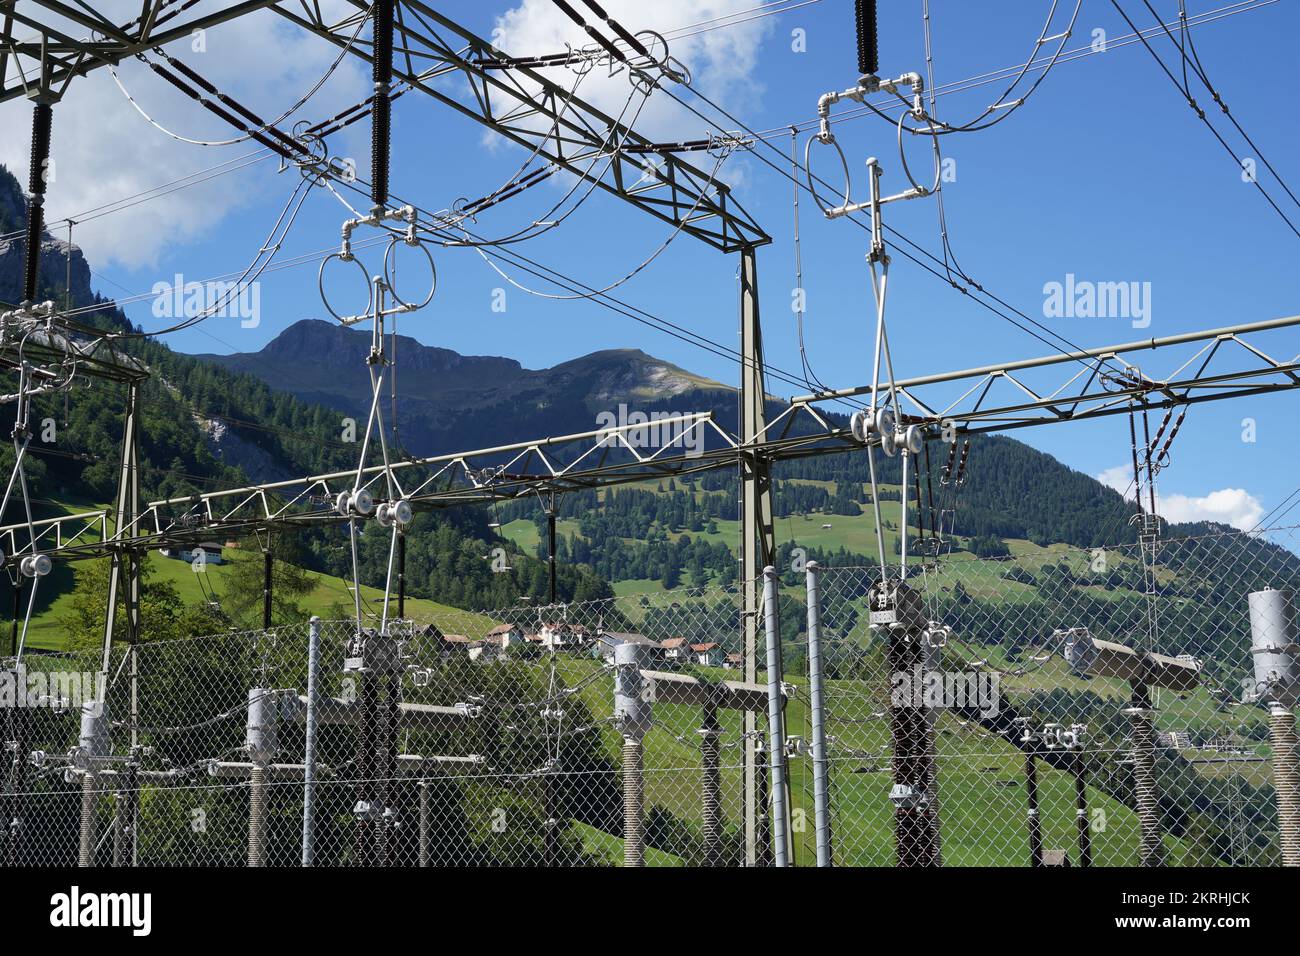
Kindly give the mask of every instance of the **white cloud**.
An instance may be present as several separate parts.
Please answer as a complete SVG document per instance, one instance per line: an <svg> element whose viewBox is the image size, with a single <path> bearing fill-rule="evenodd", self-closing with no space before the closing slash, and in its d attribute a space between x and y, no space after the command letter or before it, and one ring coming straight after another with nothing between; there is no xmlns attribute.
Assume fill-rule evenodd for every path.
<svg viewBox="0 0 1300 956"><path fill-rule="evenodd" d="M52 143L55 176L47 195L47 218L52 221L121 199L262 148L252 142L218 148L192 146L171 139L148 124L125 99L105 67L73 80L63 100L55 106ZM153 265L161 251L211 234L232 212L265 207L267 228L291 185L288 176L274 177L275 158L256 166L75 226L73 237L95 269L111 262L130 268ZM272 120L307 91L323 75L338 54L336 48L266 10L214 27L206 33L206 52L193 52L189 42L179 41L166 49L266 120ZM118 68L122 83L159 124L194 139L225 140L238 134L134 59ZM360 60L348 56L331 79L286 126L301 117L322 119L368 94L367 75ZM30 104L21 99L0 105L0 126L16 134L0 137L0 160L26 186L29 155ZM139 14L139 0L108 0L95 6L123 23ZM325 11L344 9L343 0L329 0ZM80 36L83 28L67 28Z"/></svg>
<svg viewBox="0 0 1300 956"><path fill-rule="evenodd" d="M669 40L671 56L685 64L692 74L692 85L731 111L743 111L758 103L764 88L754 78L762 40L774 29L771 18L763 18ZM512 56L563 53L567 43L577 48L592 44L591 38L550 0L526 0L497 18L491 40L504 52ZM649 29L665 35L678 28L731 15L753 8L752 0L659 0L652 4L637 0L607 0L602 7L632 34ZM662 92L656 92L642 109L635 124L640 133L657 140L699 138L707 134L709 126ZM625 71L610 78L607 70L597 67L583 81L576 95L616 118L626 103L631 89ZM550 68L542 73L565 89L571 88L575 75L565 68ZM586 18L608 36L611 32L583 7ZM673 91L689 101L693 95L679 86ZM701 111L710 116L714 112L706 107Z"/></svg>
<svg viewBox="0 0 1300 956"><path fill-rule="evenodd" d="M1098 482L1118 492L1131 501L1134 497L1134 491L1132 477L1132 467L1127 465L1119 465L1105 470L1094 476Z"/></svg>
<svg viewBox="0 0 1300 956"><path fill-rule="evenodd" d="M1211 521L1229 525L1242 530L1250 530L1256 527L1264 512L1261 502L1243 488L1216 490L1202 497L1191 497L1179 494L1163 496L1159 499L1161 515L1172 522Z"/></svg>
<svg viewBox="0 0 1300 956"><path fill-rule="evenodd" d="M75 79L54 112L52 151L56 172L47 197L47 220L53 223L260 149L254 142L212 149L179 143L150 126L124 98L105 68ZM73 237L95 269L114 264L128 268L152 267L163 252L208 237L237 216L241 223L262 213L253 230L268 228L290 187L289 175L275 176L276 159L95 219L88 217L74 228ZM334 60L338 49L266 10L212 28L206 35L206 52L193 52L188 41L175 42L167 49L265 119L272 119L310 88ZM771 17L671 41L671 54L689 65L698 87L730 109L742 110L757 103L763 88L753 80L762 39L772 28ZM134 59L118 68L124 86L161 125L195 139L230 139L235 133ZM549 0L526 0L497 19L496 41L509 53L550 53L591 40ZM653 29L661 32L749 9L753 0L663 0L654 4L607 0L606 9L630 30ZM330 80L297 116L317 121L362 98L369 92L368 67L349 55ZM705 136L706 124L657 92L642 110L636 125L647 136L664 140ZM0 137L0 160L25 186L29 156L30 103L21 100L0 104L0 127L14 134ZM581 96L617 117L630 89L625 75L609 77L597 68L583 83ZM355 156L364 170L368 155L366 124L356 124L329 146L337 156ZM95 7L124 23L139 14L138 0L102 0ZM323 0L325 18L353 9L347 0ZM574 75L555 68L548 73L567 88ZM738 157L733 157L727 175L736 179ZM85 34L83 27L67 26L74 35Z"/></svg>
<svg viewBox="0 0 1300 956"><path fill-rule="evenodd" d="M1252 530L1265 512L1258 499L1242 488L1217 490L1199 497L1182 494L1157 495L1160 516L1173 523L1208 521L1229 525L1242 530ZM1133 471L1131 465L1119 465L1105 470L1094 476L1100 483L1119 492L1130 501L1134 500Z"/></svg>

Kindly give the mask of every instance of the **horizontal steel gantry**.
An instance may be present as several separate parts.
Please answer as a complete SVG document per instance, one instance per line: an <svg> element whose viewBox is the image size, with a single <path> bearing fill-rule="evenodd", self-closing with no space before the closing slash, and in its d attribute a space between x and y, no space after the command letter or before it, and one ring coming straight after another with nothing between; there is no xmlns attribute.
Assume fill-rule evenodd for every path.
<svg viewBox="0 0 1300 956"><path fill-rule="evenodd" d="M732 196L727 185L666 147L651 141L530 67L513 64L508 55L419 0L403 0L395 5L393 79L522 146L542 160L589 181L645 213L726 253L770 243L768 235ZM369 64L374 43L358 34L371 5L354 0L348 13L333 20L313 0L248 0L201 14L174 0L145 0L139 18L120 24L85 5L43 0L0 0L0 102L21 97L57 102L72 79L240 17L268 10Z"/></svg>
<svg viewBox="0 0 1300 956"><path fill-rule="evenodd" d="M591 431L397 462L388 471L381 465L151 502L117 535L110 512L94 511L0 527L0 545L11 557L30 552L33 529L38 551L64 560L105 556L115 548L175 547L215 536L238 535L261 529L348 521L333 507L339 492L364 489L383 502L388 475L416 511L446 508L689 475L735 465L747 456L775 462L863 449L843 416L819 407L825 403L856 400L870 395L870 388L860 387L796 396L748 443L719 426L710 412L665 417ZM1252 341L1266 333L1300 326L1300 315L898 381L899 392L918 409L907 421L922 426L928 440L938 439L947 425L955 436L1082 420L1145 409L1161 409L1293 389L1300 385L1300 357L1277 360ZM1053 389L1039 393L1021 381L1027 372L1080 364ZM1176 351L1170 372L1161 378L1139 369L1137 358ZM958 392L961 398L941 404L928 393L941 386ZM644 447L657 428L661 440L656 447ZM998 398L1004 388L1012 392L1009 401Z"/></svg>

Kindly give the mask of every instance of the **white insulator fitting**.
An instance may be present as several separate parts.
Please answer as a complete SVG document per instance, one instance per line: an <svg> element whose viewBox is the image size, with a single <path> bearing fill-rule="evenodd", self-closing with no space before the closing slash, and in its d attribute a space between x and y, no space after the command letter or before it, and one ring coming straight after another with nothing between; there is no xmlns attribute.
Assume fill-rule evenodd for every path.
<svg viewBox="0 0 1300 956"><path fill-rule="evenodd" d="M893 435L895 431L895 418L893 413L888 407L883 407L875 412L875 429L882 437L888 435Z"/></svg>
<svg viewBox="0 0 1300 956"><path fill-rule="evenodd" d="M37 578L47 576L52 569L52 562L49 556L44 554L37 554L24 557L20 563L21 574L29 578Z"/></svg>
<svg viewBox="0 0 1300 956"><path fill-rule="evenodd" d="M869 410L858 410L853 413L850 420L851 431L855 440L864 444L868 441L874 429L873 419Z"/></svg>
<svg viewBox="0 0 1300 956"><path fill-rule="evenodd" d="M381 504L377 509L376 516L378 523L385 528L395 525L400 528L405 528L410 524L413 518L413 510L408 500L403 499L395 502Z"/></svg>
<svg viewBox="0 0 1300 956"><path fill-rule="evenodd" d="M951 629L945 625L935 622L931 622L925 633L926 645L933 649L941 649L947 646L949 636L951 633Z"/></svg>
<svg viewBox="0 0 1300 956"><path fill-rule="evenodd" d="M372 494L367 490L363 488L357 490L351 494L349 502L351 511L359 515L368 516L374 511L374 502Z"/></svg>
<svg viewBox="0 0 1300 956"><path fill-rule="evenodd" d="M924 442L922 431L920 427L916 425L911 425L901 432L901 439L900 444L911 453L915 454L920 452L923 448Z"/></svg>
<svg viewBox="0 0 1300 956"><path fill-rule="evenodd" d="M335 511L339 514L345 516L359 515L364 516L370 515L374 509L373 497L367 489L359 489L353 492L340 492L337 496L335 502Z"/></svg>

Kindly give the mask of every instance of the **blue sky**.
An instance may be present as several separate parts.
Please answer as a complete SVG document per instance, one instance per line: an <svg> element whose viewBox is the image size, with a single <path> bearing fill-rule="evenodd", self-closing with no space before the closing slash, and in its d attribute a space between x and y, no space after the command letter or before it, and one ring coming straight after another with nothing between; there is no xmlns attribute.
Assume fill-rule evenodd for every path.
<svg viewBox="0 0 1300 956"><path fill-rule="evenodd" d="M957 175L944 189L950 241L964 269L990 290L1081 347L1299 314L1296 237L1251 187L1144 49L1136 43L1058 65L1022 108L992 129L944 138ZM266 235L295 181L268 160L78 227L101 292L126 297L180 273L188 280L241 271ZM439 290L428 309L402 320L401 330L427 343L475 354L508 355L531 367L547 366L597 349L633 346L729 384L738 378L735 364L584 302L543 300L510 288L470 250L436 250ZM756 131L811 120L818 95L856 81L851 3L825 0L675 42L701 88ZM1296 396L1287 394L1192 408L1161 482L1162 495L1179 517L1268 511L1295 489ZM78 82L55 118L54 157L67 172L52 184L47 208L56 219L258 150L247 144L198 148L169 139L138 116L104 70ZM1200 59L1236 117L1299 194L1293 48L1300 20L1295 0L1281 0L1194 29ZM840 386L868 381L874 319L862 229L822 219L806 194L800 206L808 355L819 379ZM887 314L897 371L906 376L1039 355L1052 351L903 259L895 256ZM394 193L433 211L493 191L526 156L416 93L395 105ZM176 51L263 115L276 115L329 67L331 50L266 14L210 32L204 52ZM737 344L736 260L680 235L648 268L616 290L618 297L730 346ZM791 183L742 151L728 159L718 174L775 241L758 254L767 361L790 372L800 368L790 294L794 283ZM1050 3L931 1L934 67L939 86L1021 63L1031 54ZM519 250L598 288L627 274L667 239L667 228L598 193L560 227ZM265 274L256 328L222 317L168 340L177 349L194 352L251 351L301 318L323 318L314 263ZM436 7L483 36L498 28L507 53L548 53L569 27L548 0L530 0L503 21L512 4L450 2ZM1123 318L1044 318L1044 286L1069 274L1081 280L1150 283L1150 325L1139 330ZM1128 422L1116 419L1019 431L1015 436L1094 476L1121 465L1128 457ZM920 0L881 4L881 69L890 75L925 69ZM196 138L230 135L187 107L150 72L135 64L120 71L123 84L159 122ZM871 116L837 124L836 133L859 185L866 156L880 156L888 192L903 186L893 126ZM630 2L604 4L629 27L665 29L755 7L759 0L658 3L649 15ZM310 196L279 255L284 259L330 247L347 212L326 192ZM505 235L541 215L573 185L557 178L481 218L479 233ZM298 116L319 119L367 94L368 75L346 62ZM940 249L933 199L888 206L887 222L930 250ZM642 111L648 136L677 139L704 136L707 124L677 112L657 93ZM1086 0L1066 50L1087 46L1098 28L1113 40L1130 32L1108 2ZM976 117L1002 88L995 84L940 97L939 116L952 123ZM580 89L617 113L628 91L618 76ZM1255 340L1281 360L1300 354L1300 333L1288 329ZM329 144L337 156L369 157L364 123ZM25 179L25 133L0 149L0 158ZM0 119L7 128L27 129L26 104L5 104ZM1199 88L1199 98L1241 157L1251 156ZM1261 182L1299 223L1300 211L1259 164ZM143 301L127 311L147 328L164 325ZM914 169L929 168L928 143L906 144ZM1154 23L1140 0L1123 0L1139 27ZM813 147L818 173L834 179L833 156ZM1180 60L1162 36L1151 41L1172 66ZM1192 16L1231 4L1188 0ZM507 287L505 312L492 311L493 290ZM1144 370L1155 377L1172 370L1173 355ZM1242 419L1256 421L1256 442L1242 442ZM1062 0L1053 32L1062 29L1074 4ZM803 389L773 380L770 391L787 396ZM1178 4L1161 0L1152 5L1170 21ZM788 156L788 133L771 141Z"/></svg>

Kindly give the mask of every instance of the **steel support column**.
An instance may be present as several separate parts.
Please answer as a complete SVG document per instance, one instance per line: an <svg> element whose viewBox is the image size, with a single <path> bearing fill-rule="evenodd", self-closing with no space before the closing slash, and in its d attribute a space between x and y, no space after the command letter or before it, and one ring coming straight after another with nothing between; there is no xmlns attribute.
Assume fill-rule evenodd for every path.
<svg viewBox="0 0 1300 956"><path fill-rule="evenodd" d="M397 615L399 620L405 620L406 576L406 563L407 541L405 532L399 530L397 542L398 550L397 593Z"/></svg>
<svg viewBox="0 0 1300 956"><path fill-rule="evenodd" d="M134 525L139 511L139 419L140 382L129 382L125 411L121 462L115 511L114 544L111 555L100 676L100 694L106 693L119 605L125 598L130 706L130 735L131 759L135 760L139 753L139 674L136 647L139 638L140 586L141 558L125 544L135 533ZM135 838L138 831L138 799L129 791L126 795L129 849L126 854L134 866L138 859L138 845Z"/></svg>
<svg viewBox="0 0 1300 956"><path fill-rule="evenodd" d="M762 604L762 569L774 560L774 546L769 461L758 454L741 455L741 539L740 544L744 678L747 683L757 683ZM749 245L740 252L740 337L741 341L740 436L745 445L763 439L765 427L765 389L756 257L756 249ZM743 816L746 866L767 865L770 861L770 842L761 831L766 812L761 766L758 715L753 711L744 711Z"/></svg>
<svg viewBox="0 0 1300 956"><path fill-rule="evenodd" d="M263 630L271 629L272 623L273 585L273 555L270 547L269 534L268 535L268 544L263 553L263 602L262 625Z"/></svg>
<svg viewBox="0 0 1300 956"><path fill-rule="evenodd" d="M135 509L138 505L138 434L139 384L130 382L125 412L121 464L118 486L113 537L119 541L132 538ZM101 665L101 673L107 674L110 666L118 606L122 596L124 577L129 605L132 579L138 584L138 575L129 574L130 553L120 544L112 549ZM138 590L134 606L138 609Z"/></svg>
<svg viewBox="0 0 1300 956"><path fill-rule="evenodd" d="M557 575L556 552L556 504L555 495L551 493L549 506L546 511L548 532L548 603L553 606L557 603Z"/></svg>

